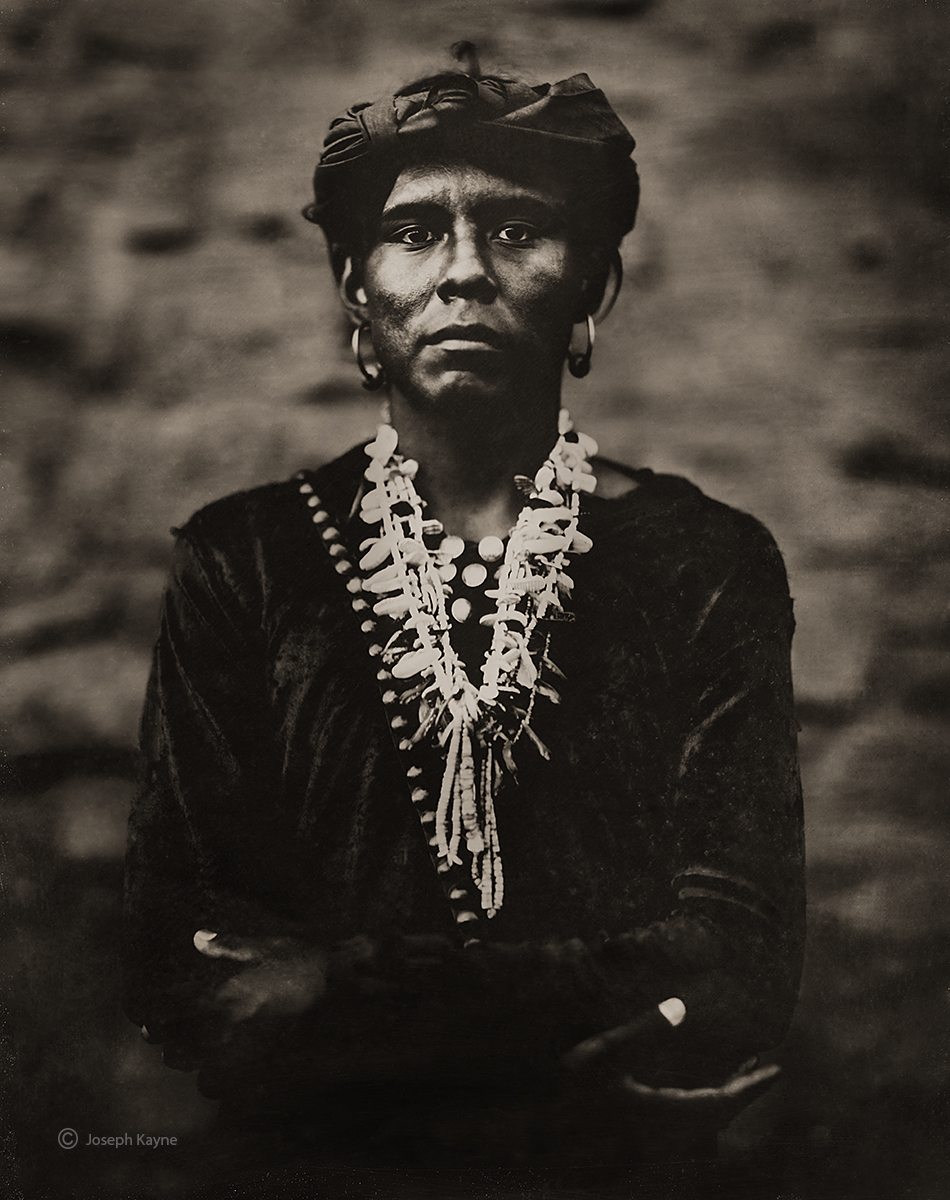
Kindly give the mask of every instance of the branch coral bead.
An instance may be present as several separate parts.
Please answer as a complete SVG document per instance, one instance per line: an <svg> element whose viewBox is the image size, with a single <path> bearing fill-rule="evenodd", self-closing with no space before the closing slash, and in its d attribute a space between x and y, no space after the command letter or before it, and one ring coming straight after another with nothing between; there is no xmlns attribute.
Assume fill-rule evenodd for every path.
<svg viewBox="0 0 950 1200"><path fill-rule="evenodd" d="M493 917L503 904L504 878L494 805L504 777L514 771L513 747L524 736L545 759L550 754L530 725L537 697L556 704L560 698L550 679L561 675L548 656L549 635L540 622L571 618L564 605L575 584L565 568L569 555L588 553L593 541L578 528L581 495L596 487L588 459L598 450L594 440L575 432L566 410L561 410L558 441L533 478L517 475L514 482L526 501L506 542L491 535L478 542L478 561L468 561L464 542L424 515L425 503L413 485L419 464L398 454L398 432L384 424L367 447L366 489L359 503L359 518L372 532L352 554L308 483L302 487L332 561L347 574L346 588L368 596L373 618L362 621L370 656L385 665L379 673L385 706L406 705L404 712L418 711L418 727L412 732L411 717L396 714L388 719L399 750L413 756L423 741L443 757L435 811L419 809L420 820L435 831L426 835L459 924L478 919L456 877L466 863L483 915ZM471 617L472 602L450 590L459 583L474 590L494 582L483 594L494 602L494 610L479 618L492 635L481 665L481 683L474 683L452 641L452 631ZM410 781L412 802L428 801L430 791ZM413 761L406 772L415 781L423 770Z"/></svg>

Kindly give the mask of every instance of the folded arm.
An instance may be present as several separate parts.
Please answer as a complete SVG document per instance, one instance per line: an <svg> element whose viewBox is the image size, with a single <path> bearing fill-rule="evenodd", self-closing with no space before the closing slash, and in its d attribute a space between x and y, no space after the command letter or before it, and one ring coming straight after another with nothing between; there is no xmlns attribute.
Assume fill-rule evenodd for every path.
<svg viewBox="0 0 950 1200"><path fill-rule="evenodd" d="M249 830L234 813L269 813L280 765L273 761L260 613L251 572L235 581L231 559L186 536L179 544L143 724L148 773L131 816L127 882L128 925L126 1011L182 1065L194 1065L243 1025L296 1022L329 996L328 1021L354 998L353 1018L409 1001L417 1015L431 1010L450 1027L474 1029L479 1015L496 1013L485 1038L517 1030L549 1030L545 1045L563 1056L584 1042L597 1051L586 1058L653 1090L724 1086L739 1063L782 1040L792 1013L800 966L803 909L801 823L788 662L791 616L781 559L770 544L722 580L682 634L670 672L683 699L671 817L677 832L670 867L670 907L653 924L595 940L459 947L444 937L356 939L341 946L316 945L311 932L261 895L236 894L228 879L249 877L248 854L268 854L266 820ZM638 1023L673 995L685 1001L688 1016L680 1027ZM423 1021L414 1018L399 1029L428 1039ZM604 1037L619 1028L629 1036Z"/></svg>

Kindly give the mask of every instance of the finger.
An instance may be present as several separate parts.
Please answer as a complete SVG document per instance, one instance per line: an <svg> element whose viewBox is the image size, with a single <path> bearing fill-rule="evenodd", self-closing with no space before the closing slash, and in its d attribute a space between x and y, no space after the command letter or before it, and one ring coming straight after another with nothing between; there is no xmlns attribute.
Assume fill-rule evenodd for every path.
<svg viewBox="0 0 950 1200"><path fill-rule="evenodd" d="M633 1022L609 1030L583 1041L575 1046L562 1057L562 1064L571 1069L580 1069L603 1056L611 1050L626 1044L647 1032L656 1025L656 1014L651 1011Z"/></svg>
<svg viewBox="0 0 950 1200"><path fill-rule="evenodd" d="M222 935L206 930L198 930L193 937L194 946L200 953L210 958L224 958L240 962L251 962L260 960L263 956L260 945L252 939L244 939Z"/></svg>
<svg viewBox="0 0 950 1200"><path fill-rule="evenodd" d="M353 966L370 961L376 956L378 948L375 942L364 935L358 935L338 943L333 949L332 957L335 966L344 968Z"/></svg>
<svg viewBox="0 0 950 1200"><path fill-rule="evenodd" d="M199 1069L203 1062L205 1055L200 1047L187 1043L169 1043L163 1046L162 1057L165 1066L175 1070L189 1072Z"/></svg>
<svg viewBox="0 0 950 1200"><path fill-rule="evenodd" d="M202 929L195 932L193 939L193 943L196 949L201 953L210 956L216 956L212 951L209 944L218 937L218 933L211 931ZM215 951L219 948L215 946Z"/></svg>
<svg viewBox="0 0 950 1200"><path fill-rule="evenodd" d="M229 1036L233 1025L247 1020L255 1015L262 1007L267 997L256 977L258 970L252 970L251 978L246 974L239 974L230 980L217 990L214 997L214 1007L228 1024L224 1028Z"/></svg>
<svg viewBox="0 0 950 1200"><path fill-rule="evenodd" d="M622 1083L625 1089L645 1099L663 1100L675 1103L706 1103L732 1100L750 1090L771 1080L780 1073L781 1069L776 1063L759 1069L747 1075L735 1077L722 1086L690 1089L666 1087L652 1088L638 1082L628 1075L623 1078Z"/></svg>
<svg viewBox="0 0 950 1200"><path fill-rule="evenodd" d="M749 1090L775 1078L781 1071L781 1067L777 1064L771 1064L758 1069L748 1074L735 1076L724 1085L722 1091L729 1097L741 1095Z"/></svg>
<svg viewBox="0 0 950 1200"><path fill-rule="evenodd" d="M248 1020L256 1015L262 1007L262 1002L260 998L250 993L233 993L229 995L220 997L222 1010L231 1024L237 1024Z"/></svg>

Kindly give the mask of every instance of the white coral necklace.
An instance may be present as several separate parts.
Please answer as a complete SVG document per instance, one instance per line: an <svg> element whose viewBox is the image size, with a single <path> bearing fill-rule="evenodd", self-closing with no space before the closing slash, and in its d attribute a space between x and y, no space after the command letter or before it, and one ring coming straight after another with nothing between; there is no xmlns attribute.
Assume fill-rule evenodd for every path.
<svg viewBox="0 0 950 1200"><path fill-rule="evenodd" d="M445 756L436 812L421 813L423 822L434 819L435 832L429 841L442 874L462 865L465 852L483 913L491 918L502 907L505 884L493 803L505 771L515 774L513 747L524 732L545 759L550 754L530 725L537 696L556 702L559 698L548 677L561 674L547 656L548 638L537 626L545 619L570 619L563 602L574 584L564 569L568 554L588 552L593 542L578 529L581 492L593 492L596 484L587 458L598 451L593 439L574 431L567 410L560 410L558 441L533 479L516 475L516 482L527 499L510 534L495 589L486 593L496 605L480 622L492 627L491 643L483 659L480 684L472 681L453 643L447 604L451 558L460 539L445 538L442 523L424 518L425 504L413 483L419 464L397 453L398 435L390 425L380 425L376 439L365 448L371 460L364 474L370 487L361 500L361 520L379 532L360 544L362 579L348 581L349 590L371 593L374 616L393 622L394 629L385 644L370 647L385 663L384 674L410 685L400 702L418 699L418 729L398 744L407 750L427 738L434 740ZM423 789L414 789L413 798L428 796ZM353 608L369 606L354 599ZM455 919L475 918L470 912Z"/></svg>

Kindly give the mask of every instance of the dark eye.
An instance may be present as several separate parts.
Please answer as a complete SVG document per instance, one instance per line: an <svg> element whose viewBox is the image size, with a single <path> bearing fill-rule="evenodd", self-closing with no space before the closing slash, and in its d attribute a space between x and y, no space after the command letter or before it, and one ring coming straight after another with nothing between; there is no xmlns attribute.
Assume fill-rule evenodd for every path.
<svg viewBox="0 0 950 1200"><path fill-rule="evenodd" d="M436 235L431 229L421 226L408 226L396 230L391 236L390 240L405 245L416 247L426 246L437 240Z"/></svg>
<svg viewBox="0 0 950 1200"><path fill-rule="evenodd" d="M533 242L538 237L538 231L536 227L524 222L509 222L498 229L496 236L501 242L512 245L525 245Z"/></svg>

